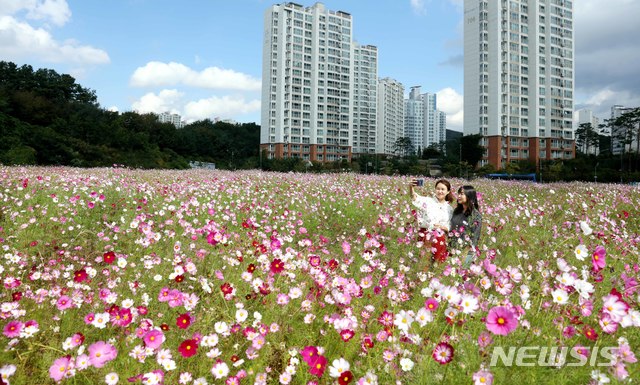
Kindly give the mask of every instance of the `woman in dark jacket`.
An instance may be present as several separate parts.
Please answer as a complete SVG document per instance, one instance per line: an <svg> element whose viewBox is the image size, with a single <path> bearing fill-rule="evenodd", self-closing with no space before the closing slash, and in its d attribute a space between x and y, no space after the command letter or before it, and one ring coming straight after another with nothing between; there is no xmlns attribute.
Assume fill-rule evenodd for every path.
<svg viewBox="0 0 640 385"><path fill-rule="evenodd" d="M450 246L463 251L467 250L467 254L464 265L469 266L478 252L478 242L481 234L482 222L482 216L479 210L476 191L472 185L464 185L458 189L457 201L457 205L453 212L450 228Z"/></svg>

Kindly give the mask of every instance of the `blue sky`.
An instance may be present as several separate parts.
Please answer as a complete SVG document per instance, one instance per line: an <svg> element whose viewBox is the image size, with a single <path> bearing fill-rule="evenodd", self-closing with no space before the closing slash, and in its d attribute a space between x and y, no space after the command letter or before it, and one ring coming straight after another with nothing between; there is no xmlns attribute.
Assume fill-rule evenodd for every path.
<svg viewBox="0 0 640 385"><path fill-rule="evenodd" d="M170 111L180 114L189 121L207 118L233 119L239 122L260 122L260 86L264 13L275 2L256 0L0 0L0 59L70 74L83 86L95 90L101 107L123 111L157 112ZM447 113L449 128L461 130L463 98L462 0L328 0L323 2L328 9L345 11L353 15L353 36L358 43L378 46L379 53L379 76L393 78L403 83L407 94L411 86L421 85L423 92L438 92L438 108ZM606 118L611 105L640 106L640 24L636 19L640 12L640 0L574 0L576 47L576 108L592 108L598 116ZM314 2L297 1L310 7Z"/></svg>

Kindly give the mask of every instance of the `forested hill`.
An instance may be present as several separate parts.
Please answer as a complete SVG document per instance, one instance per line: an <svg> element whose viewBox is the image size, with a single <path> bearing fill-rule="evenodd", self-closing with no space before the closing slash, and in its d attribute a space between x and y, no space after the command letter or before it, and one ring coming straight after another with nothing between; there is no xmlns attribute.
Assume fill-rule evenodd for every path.
<svg viewBox="0 0 640 385"><path fill-rule="evenodd" d="M30 65L19 66L10 62L0 61L0 163L7 165L66 165L84 167L109 166L116 164L132 167L149 168L187 168L189 161L215 162L221 167L251 167L257 163L260 127L253 123L237 125L207 120L195 122L177 130L171 123L159 123L155 114L122 113L107 111L99 106L95 91L85 88L78 84L72 76L47 69L34 70Z"/></svg>

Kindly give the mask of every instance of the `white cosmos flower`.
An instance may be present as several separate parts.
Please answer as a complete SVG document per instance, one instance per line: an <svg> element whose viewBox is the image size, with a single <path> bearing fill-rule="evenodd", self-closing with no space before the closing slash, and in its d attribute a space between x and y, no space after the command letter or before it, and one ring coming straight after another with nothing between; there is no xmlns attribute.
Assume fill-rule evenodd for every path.
<svg viewBox="0 0 640 385"><path fill-rule="evenodd" d="M581 221L580 223L580 227L583 233L583 234L588 236L592 234L593 232L592 228L584 221Z"/></svg>
<svg viewBox="0 0 640 385"><path fill-rule="evenodd" d="M566 272L560 276L556 277L556 280L566 286L573 286L575 279L570 273Z"/></svg>
<svg viewBox="0 0 640 385"><path fill-rule="evenodd" d="M473 314L479 307L478 303L478 299L472 295L468 294L464 294L461 299L459 306L463 307L462 308L462 312L465 314Z"/></svg>
<svg viewBox="0 0 640 385"><path fill-rule="evenodd" d="M433 321L433 314L424 307L421 307L416 314L416 322L422 327L423 327L428 323Z"/></svg>
<svg viewBox="0 0 640 385"><path fill-rule="evenodd" d="M406 333L411 325L413 321L413 317L407 312L403 310L402 310L395 315L394 323L398 328Z"/></svg>
<svg viewBox="0 0 640 385"><path fill-rule="evenodd" d="M411 371L414 366L414 362L409 358L405 358L407 357L400 359L400 364L403 371Z"/></svg>
<svg viewBox="0 0 640 385"><path fill-rule="evenodd" d="M557 289L552 292L553 302L562 305L567 303L568 301L568 293L565 291L561 289Z"/></svg>
<svg viewBox="0 0 640 385"><path fill-rule="evenodd" d="M329 368L329 372L330 376L336 378L338 377L343 373L349 370L350 369L350 365L348 361L347 362L344 358L340 358L333 361L331 366Z"/></svg>
<svg viewBox="0 0 640 385"><path fill-rule="evenodd" d="M585 280L581 279L576 279L573 284L573 286L582 298L588 299L593 291L594 293L594 285Z"/></svg>
<svg viewBox="0 0 640 385"><path fill-rule="evenodd" d="M584 261L588 254L588 251L585 245L583 244L581 244L577 246L574 251L575 255L576 258L581 261Z"/></svg>

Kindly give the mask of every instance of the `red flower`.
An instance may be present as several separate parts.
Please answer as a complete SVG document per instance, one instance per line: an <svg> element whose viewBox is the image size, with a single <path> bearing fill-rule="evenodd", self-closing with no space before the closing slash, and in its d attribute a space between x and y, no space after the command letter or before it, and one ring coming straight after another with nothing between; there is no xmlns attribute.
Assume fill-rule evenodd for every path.
<svg viewBox="0 0 640 385"><path fill-rule="evenodd" d="M191 319L190 314L186 313L178 316L176 321L176 325L181 329L185 329L189 327L191 323Z"/></svg>
<svg viewBox="0 0 640 385"><path fill-rule="evenodd" d="M189 339L182 342L179 347L178 350L183 357L190 357L196 354L198 345L197 345L196 341L192 339Z"/></svg>
<svg viewBox="0 0 640 385"><path fill-rule="evenodd" d="M228 295L233 294L234 289L233 288L230 283L226 282L220 286L220 288L222 292L225 296Z"/></svg>
<svg viewBox="0 0 640 385"><path fill-rule="evenodd" d="M341 385L345 385L350 383L351 382L353 378L353 374L349 371L344 371L346 372L341 373L338 379L338 383Z"/></svg>
<svg viewBox="0 0 640 385"><path fill-rule="evenodd" d="M174 279L175 282L180 283L184 281L184 275L177 275Z"/></svg>
<svg viewBox="0 0 640 385"><path fill-rule="evenodd" d="M271 262L271 264L270 268L272 273L277 274L282 273L280 272L284 271L284 264L280 259L276 258Z"/></svg>
<svg viewBox="0 0 640 385"><path fill-rule="evenodd" d="M371 335L365 335L361 343L361 347L364 352L367 352L369 348L370 349L374 347L374 341Z"/></svg>
<svg viewBox="0 0 640 385"><path fill-rule="evenodd" d="M346 329L345 329L340 332L340 335L343 341L346 342L350 340L355 334L352 330Z"/></svg>
<svg viewBox="0 0 640 385"><path fill-rule="evenodd" d="M249 273L253 273L255 271L256 267L254 264L249 264L249 265L247 269L247 270Z"/></svg>
<svg viewBox="0 0 640 385"><path fill-rule="evenodd" d="M16 292L12 293L12 300L15 301L20 301L22 297L23 293L18 291L19 292Z"/></svg>
<svg viewBox="0 0 640 385"><path fill-rule="evenodd" d="M165 323L164 323L160 325L161 330L163 331L167 331L169 330L169 326Z"/></svg>
<svg viewBox="0 0 640 385"><path fill-rule="evenodd" d="M115 253L112 251L110 251L103 254L103 261L108 264L112 264L115 260Z"/></svg>
<svg viewBox="0 0 640 385"><path fill-rule="evenodd" d="M583 333L589 340L596 341L598 337L598 335L596 331L591 327L589 325L585 325L584 330L583 328Z"/></svg>
<svg viewBox="0 0 640 385"><path fill-rule="evenodd" d="M332 271L336 269L338 267L338 263L335 259L331 259L328 263L329 267Z"/></svg>
<svg viewBox="0 0 640 385"><path fill-rule="evenodd" d="M320 355L316 355L315 358L310 361L309 366L309 370L310 374L314 375L321 378L326 368L327 360L325 357Z"/></svg>
<svg viewBox="0 0 640 385"><path fill-rule="evenodd" d="M79 283L84 281L87 280L88 276L86 271L84 268L79 270L74 273L74 281Z"/></svg>

